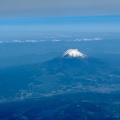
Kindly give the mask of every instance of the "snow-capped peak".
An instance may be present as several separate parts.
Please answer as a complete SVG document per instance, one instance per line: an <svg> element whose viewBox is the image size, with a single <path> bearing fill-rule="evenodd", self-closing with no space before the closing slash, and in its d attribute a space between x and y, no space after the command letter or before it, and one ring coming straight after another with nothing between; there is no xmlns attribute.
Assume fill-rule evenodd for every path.
<svg viewBox="0 0 120 120"><path fill-rule="evenodd" d="M78 57L85 58L87 56L85 55L77 50L78 49L68 49L63 55L63 57L67 56L68 57Z"/></svg>

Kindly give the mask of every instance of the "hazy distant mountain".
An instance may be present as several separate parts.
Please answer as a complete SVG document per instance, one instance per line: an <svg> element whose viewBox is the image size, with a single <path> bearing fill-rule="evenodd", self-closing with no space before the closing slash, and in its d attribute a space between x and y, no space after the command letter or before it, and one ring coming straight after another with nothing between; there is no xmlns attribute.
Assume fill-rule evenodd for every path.
<svg viewBox="0 0 120 120"><path fill-rule="evenodd" d="M78 69L79 70L75 72L83 71L81 72L86 72L86 71L91 73L93 71L97 69L99 69L104 66L105 67L106 67L105 63L101 61L100 60L95 58L89 57L86 55L85 55L77 50L78 49L70 49L68 50L61 55L55 58L44 63L43 65L47 67L45 68L52 69L50 70L54 69L62 71L67 69L70 70L74 69Z"/></svg>

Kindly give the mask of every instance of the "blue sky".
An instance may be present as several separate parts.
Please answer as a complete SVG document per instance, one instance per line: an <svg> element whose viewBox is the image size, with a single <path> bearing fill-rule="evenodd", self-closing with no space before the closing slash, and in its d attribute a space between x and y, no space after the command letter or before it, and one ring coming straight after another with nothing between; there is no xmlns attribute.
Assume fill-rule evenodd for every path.
<svg viewBox="0 0 120 120"><path fill-rule="evenodd" d="M81 32L120 32L120 0L99 0L101 1L93 0L42 0L18 0L20 1L12 0L3 0L5 1L0 1L0 39L1 39L5 36L10 36L11 32L13 37L17 34L25 35L25 33L29 34L37 32L37 33L46 32L52 32L50 33L57 32L76 32L74 31Z"/></svg>
<svg viewBox="0 0 120 120"><path fill-rule="evenodd" d="M0 19L0 31L35 31L70 31L74 31L76 30L82 32L119 32L120 30L120 16L116 16L112 15L114 16L89 16L71 17L45 17L37 18L39 17L29 18L4 18Z"/></svg>

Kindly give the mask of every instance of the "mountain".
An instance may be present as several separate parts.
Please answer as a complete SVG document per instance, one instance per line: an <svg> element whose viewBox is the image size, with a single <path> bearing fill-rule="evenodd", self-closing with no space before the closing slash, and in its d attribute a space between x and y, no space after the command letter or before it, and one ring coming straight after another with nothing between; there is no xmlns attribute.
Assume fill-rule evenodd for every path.
<svg viewBox="0 0 120 120"><path fill-rule="evenodd" d="M59 91L59 90L63 90L63 92L66 92L70 86L71 91L74 91L80 83L82 86L82 88L87 89L92 85L92 87L97 85L97 83L102 81L106 79L103 75L103 71L107 71L105 65L106 67L105 63L95 58L89 57L80 52L76 49L70 49L65 52L59 56L46 62L37 64L19 66L2 69L0 71L0 79L1 77L0 86L1 89L0 94L2 96L22 96L23 98L23 95L27 97L32 95L32 96L37 94L38 95L46 94ZM59 94L59 93L60 92L56 93ZM74 85L74 90L73 88Z"/></svg>
<svg viewBox="0 0 120 120"><path fill-rule="evenodd" d="M52 70L53 69L59 69L61 70L70 69L68 70L73 69L79 69L79 71L84 70L84 71L88 70L89 73L93 68L94 70L100 68L104 66L105 68L105 63L101 61L98 59L92 57L88 57L88 56L80 52L76 49L70 49L66 51L61 55L53 59L48 61L43 64L47 68Z"/></svg>
<svg viewBox="0 0 120 120"><path fill-rule="evenodd" d="M59 56L55 58L43 63L27 65L10 67L4 68L0 68L0 120L39 120L37 119L46 120L68 120L66 119L73 120L87 120L85 119L92 120L119 120L120 116L120 96L120 67L116 68L113 65L111 68L105 63L98 59L87 56L80 52L76 49L70 49L65 52Z"/></svg>
<svg viewBox="0 0 120 120"><path fill-rule="evenodd" d="M76 49L71 49L67 50L66 52L64 52L62 57L67 58L71 58L69 57L74 58L86 58L87 56L80 52Z"/></svg>

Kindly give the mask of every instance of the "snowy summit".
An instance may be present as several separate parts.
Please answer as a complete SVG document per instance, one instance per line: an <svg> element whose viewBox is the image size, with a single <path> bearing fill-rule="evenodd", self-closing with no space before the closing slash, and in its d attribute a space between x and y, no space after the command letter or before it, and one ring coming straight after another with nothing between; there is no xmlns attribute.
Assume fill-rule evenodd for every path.
<svg viewBox="0 0 120 120"><path fill-rule="evenodd" d="M67 57L65 56L70 57L78 57L85 58L87 56L85 55L77 50L78 49L68 49L63 55L63 57Z"/></svg>

